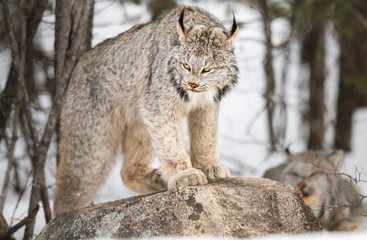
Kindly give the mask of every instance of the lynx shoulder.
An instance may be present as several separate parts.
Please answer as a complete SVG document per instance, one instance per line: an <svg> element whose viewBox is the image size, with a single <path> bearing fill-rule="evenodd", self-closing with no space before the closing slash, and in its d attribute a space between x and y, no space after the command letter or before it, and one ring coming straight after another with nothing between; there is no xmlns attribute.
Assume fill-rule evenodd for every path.
<svg viewBox="0 0 367 240"><path fill-rule="evenodd" d="M302 193L304 202L313 210L314 214L319 220L323 228L330 231L346 231L362 229L362 221L363 211L357 186L353 184L349 181L334 173L338 173L343 157L343 151L338 150L333 153L329 154L324 151L307 151L297 154L288 153L288 157L287 161L276 167L267 170L264 177L281 182L282 183L291 185Z"/></svg>
<svg viewBox="0 0 367 240"><path fill-rule="evenodd" d="M92 202L95 195L105 180L113 166L117 152L121 149L123 154L122 179L126 186L139 193L149 193L174 188L208 183L207 181L230 176L228 169L218 161L218 155L216 145L218 109L221 98L234 87L237 81L238 67L233 51L233 42L238 30L235 18L231 28L225 29L218 19L202 9L191 7L182 7L174 10L162 19L135 27L113 38L107 40L84 54L74 69L66 91L61 112L58 148L59 161L54 211L54 215L86 206ZM184 116L188 118L190 141L190 154L186 152L182 128ZM160 163L160 169L150 168L154 156L158 156Z"/></svg>

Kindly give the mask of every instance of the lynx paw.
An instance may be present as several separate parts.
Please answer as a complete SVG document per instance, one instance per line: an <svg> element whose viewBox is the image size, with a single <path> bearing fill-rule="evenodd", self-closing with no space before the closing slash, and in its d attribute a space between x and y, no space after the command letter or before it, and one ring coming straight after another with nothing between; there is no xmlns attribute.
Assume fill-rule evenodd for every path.
<svg viewBox="0 0 367 240"><path fill-rule="evenodd" d="M209 180L213 180L230 177L230 173L227 167L220 163L218 163L214 165L208 165L200 168L200 169L205 175L208 179Z"/></svg>
<svg viewBox="0 0 367 240"><path fill-rule="evenodd" d="M168 181L168 190L178 187L183 187L199 185L207 183L207 179L203 172L197 169L194 168L190 168L179 172L171 177Z"/></svg>
<svg viewBox="0 0 367 240"><path fill-rule="evenodd" d="M167 183L162 179L161 172L157 169L153 169L146 177L146 182L153 188L157 191L163 191L167 190Z"/></svg>

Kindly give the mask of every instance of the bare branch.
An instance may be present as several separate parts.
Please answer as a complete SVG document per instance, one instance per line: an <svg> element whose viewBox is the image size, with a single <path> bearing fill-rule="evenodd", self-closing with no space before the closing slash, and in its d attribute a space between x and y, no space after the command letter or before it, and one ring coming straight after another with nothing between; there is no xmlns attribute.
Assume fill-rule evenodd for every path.
<svg viewBox="0 0 367 240"><path fill-rule="evenodd" d="M270 17L268 13L268 6L266 0L259 0L259 5L261 10L260 12L262 16L264 25L264 30L266 41L266 51L265 56L263 62L264 67L264 71L266 75L266 82L267 82L265 91L264 96L266 100L266 104L268 123L268 128L270 139L271 152L276 150L276 146L278 142L278 138L275 133L273 124L273 120L275 105L273 98L274 93L275 89L275 79L273 65L273 57L272 55L273 47L271 39L271 30L270 25L271 21Z"/></svg>
<svg viewBox="0 0 367 240"><path fill-rule="evenodd" d="M5 232L0 232L0 239L10 239L12 234L16 232L18 230L25 225L35 217L39 209L39 205L38 205L30 212L32 213L15 225L11 227Z"/></svg>
<svg viewBox="0 0 367 240"><path fill-rule="evenodd" d="M363 169L359 171L355 165L355 176L346 173L342 173L338 172L338 167L340 164L341 160L338 161L333 169L328 169L322 168L318 162L316 161L312 151L310 156L305 156L299 153L292 151L296 155L290 154L291 158L296 161L309 164L317 168L320 172L324 173L328 176L328 180L333 190L327 194L335 194L336 198L335 197L336 203L332 205L324 206L320 213L321 216L325 214L336 214L332 211L337 211L343 218L347 217L343 211L348 208L353 208L355 212L356 222L361 217L367 217L366 211L363 207L362 201L367 198L367 196L360 194L357 187L358 183L366 183L367 181L361 179L361 174L363 171ZM344 176L348 178L350 185L343 183L344 180L340 178L338 181L340 181L337 186L334 185L332 179L331 181L331 176ZM349 201L342 198L339 193L346 190L346 189L350 189L347 196L356 198L350 203Z"/></svg>
<svg viewBox="0 0 367 240"><path fill-rule="evenodd" d="M356 7L351 6L351 10L352 12L355 16L360 22L364 27L365 28L367 29L367 20L360 11L355 8Z"/></svg>
<svg viewBox="0 0 367 240"><path fill-rule="evenodd" d="M27 189L28 184L31 176L32 176L33 172L33 170L31 171L27 174L26 180L18 195L17 201L14 209L12 214L11 221L10 225L14 224L13 223L14 218L16 210L18 207L21 200L24 195L24 194Z"/></svg>
<svg viewBox="0 0 367 240"><path fill-rule="evenodd" d="M41 198L47 198L47 191L41 188L45 188L45 183L44 168L48 150L51 140L55 130L61 107L62 99L67 82L76 63L82 53L90 47L91 32L92 24L94 1L72 1L60 0L56 2L56 37L55 48L56 52L55 63L55 77L56 91L54 99L54 103L51 109L49 116L37 153L38 157L33 180L29 211L35 208ZM30 221L27 225L25 230L24 239L31 239L33 234L35 221ZM50 211L45 211L47 216ZM48 204L43 206L49 208Z"/></svg>
<svg viewBox="0 0 367 240"><path fill-rule="evenodd" d="M12 126L13 128L12 132L12 136L10 145L8 159L8 163L4 181L3 184L2 192L0 198L0 213L2 213L6 199L9 183L11 170L14 164L14 159L15 161L14 154L15 144L17 140L17 136L19 117L19 105L17 105L15 109Z"/></svg>
<svg viewBox="0 0 367 240"><path fill-rule="evenodd" d="M11 46L13 63L17 76L19 87L21 92L23 107L27 121L27 123L33 143L34 147L34 152L36 157L38 156L39 144L39 140L37 130L34 124L30 104L28 93L26 88L25 73L26 47L27 36L26 21L24 14L20 14L20 41L19 45L16 36L14 26L10 14L8 4L6 0L2 0L3 8L3 13L7 29L9 34L9 38ZM31 213L35 208L37 204L29 209L29 216L32 216ZM48 201L47 197L44 198L44 206L48 207ZM24 5L24 1L22 0L19 5L22 10ZM45 183L41 187L45 188ZM30 219L27 223L32 222ZM44 181L44 175L43 178ZM32 217L29 218L32 219Z"/></svg>
<svg viewBox="0 0 367 240"><path fill-rule="evenodd" d="M30 104L28 93L26 87L24 72L25 68L25 54L26 48L25 50L26 34L26 26L24 17L22 16L21 25L20 23L21 29L21 38L19 46L17 41L14 27L10 14L8 4L6 0L2 0L3 6L3 12L7 29L9 33L9 35L11 46L13 62L17 75L19 87L22 93L22 100L25 113L27 120L28 126L31 132L31 136L34 143L37 148L38 144L38 136L33 120Z"/></svg>

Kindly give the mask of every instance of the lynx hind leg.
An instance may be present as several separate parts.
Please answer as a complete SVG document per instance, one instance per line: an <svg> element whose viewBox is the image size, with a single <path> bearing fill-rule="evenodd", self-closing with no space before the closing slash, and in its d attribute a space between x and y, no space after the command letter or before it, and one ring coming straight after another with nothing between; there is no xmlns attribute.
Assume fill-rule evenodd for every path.
<svg viewBox="0 0 367 240"><path fill-rule="evenodd" d="M121 171L121 175L124 185L138 193L145 194L167 190L167 183L162 178L159 170L151 168L152 163L155 155L154 150L151 145L149 136L143 124L135 124L127 128L122 145L123 161L123 165Z"/></svg>
<svg viewBox="0 0 367 240"><path fill-rule="evenodd" d="M105 181L114 163L117 148L110 148L101 142L97 143L98 149L103 149L103 151L96 150L91 152L86 150L82 152L78 151L65 151L65 145L68 140L66 138L60 145L62 152L60 152L60 163L58 167L57 180L57 186L54 205L54 216L56 216L63 212L67 212L73 210L88 206L93 200L97 192Z"/></svg>

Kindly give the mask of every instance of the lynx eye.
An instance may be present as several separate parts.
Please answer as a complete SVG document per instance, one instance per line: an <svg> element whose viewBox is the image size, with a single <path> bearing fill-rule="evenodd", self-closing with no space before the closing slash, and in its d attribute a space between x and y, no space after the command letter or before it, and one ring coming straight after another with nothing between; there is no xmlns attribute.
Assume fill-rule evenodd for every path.
<svg viewBox="0 0 367 240"><path fill-rule="evenodd" d="M206 67L202 69L202 73L207 73L211 71L212 69L208 67Z"/></svg>
<svg viewBox="0 0 367 240"><path fill-rule="evenodd" d="M191 71L191 68L189 64L185 63L183 63L183 66L186 70Z"/></svg>
<svg viewBox="0 0 367 240"><path fill-rule="evenodd" d="M314 172L310 174L310 177L314 177L319 175L320 174L322 173L320 172Z"/></svg>

